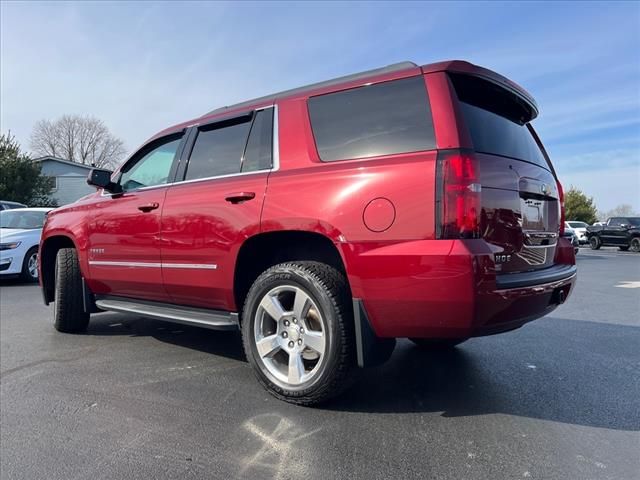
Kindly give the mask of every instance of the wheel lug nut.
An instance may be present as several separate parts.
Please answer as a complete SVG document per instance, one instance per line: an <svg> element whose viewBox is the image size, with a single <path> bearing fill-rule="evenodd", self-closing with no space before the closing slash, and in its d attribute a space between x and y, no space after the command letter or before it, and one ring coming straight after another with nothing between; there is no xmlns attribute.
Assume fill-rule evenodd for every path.
<svg viewBox="0 0 640 480"><path fill-rule="evenodd" d="M289 348L293 348L294 346L294 342L292 341L291 340L288 344Z"/></svg>
<svg viewBox="0 0 640 480"><path fill-rule="evenodd" d="M287 338L288 337L288 333L285 331L286 332L282 332L282 334L283 338Z"/></svg>
<svg viewBox="0 0 640 480"><path fill-rule="evenodd" d="M295 318L293 318L293 323L296 324L297 324L297 319Z"/></svg>
<svg viewBox="0 0 640 480"><path fill-rule="evenodd" d="M290 324L288 320L285 320L284 323L285 326L289 326L289 324Z"/></svg>
<svg viewBox="0 0 640 480"><path fill-rule="evenodd" d="M300 327L300 334L303 334L304 332L304 328L302 327Z"/></svg>
<svg viewBox="0 0 640 480"><path fill-rule="evenodd" d="M298 339L298 344L301 345L302 345L303 342L302 339Z"/></svg>

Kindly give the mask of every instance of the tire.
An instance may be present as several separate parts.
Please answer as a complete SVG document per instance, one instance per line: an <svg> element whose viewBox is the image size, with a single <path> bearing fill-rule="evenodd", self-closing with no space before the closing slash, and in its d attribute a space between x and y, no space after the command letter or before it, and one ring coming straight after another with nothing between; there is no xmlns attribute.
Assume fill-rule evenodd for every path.
<svg viewBox="0 0 640 480"><path fill-rule="evenodd" d="M27 251L23 260L21 275L21 279L27 282L34 283L38 281L38 247L33 247Z"/></svg>
<svg viewBox="0 0 640 480"><path fill-rule="evenodd" d="M317 262L301 261L276 265L263 272L252 285L245 302L242 318L242 334L245 353L259 382L276 398L293 404L311 405L320 403L338 395L352 383L355 369L355 344L353 316L349 288L345 277L333 267Z"/></svg>
<svg viewBox="0 0 640 480"><path fill-rule="evenodd" d="M630 246L631 251L638 253L640 253L640 237L636 237L631 240L630 244L629 248Z"/></svg>
<svg viewBox="0 0 640 480"><path fill-rule="evenodd" d="M54 326L57 331L68 333L76 333L85 331L89 322L90 315L84 310L82 288L82 279L76 250L72 248L64 248L59 250L56 257L55 272L54 315Z"/></svg>
<svg viewBox="0 0 640 480"><path fill-rule="evenodd" d="M628 251L630 247L631 246L620 246L618 247L620 251Z"/></svg>
<svg viewBox="0 0 640 480"><path fill-rule="evenodd" d="M421 348L430 349L440 349L442 350L451 349L469 339L467 338L445 338L441 339L435 338L410 338L408 339L417 346Z"/></svg>
<svg viewBox="0 0 640 480"><path fill-rule="evenodd" d="M592 236L589 240L589 244L591 249L593 250L597 250L600 249L601 245L601 243L598 237L594 236Z"/></svg>

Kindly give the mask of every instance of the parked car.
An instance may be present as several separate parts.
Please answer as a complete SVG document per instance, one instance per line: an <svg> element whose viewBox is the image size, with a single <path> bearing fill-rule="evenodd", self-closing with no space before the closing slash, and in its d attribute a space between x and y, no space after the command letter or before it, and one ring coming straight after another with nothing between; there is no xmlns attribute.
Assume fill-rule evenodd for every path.
<svg viewBox="0 0 640 480"><path fill-rule="evenodd" d="M576 235L578 239L580 244L588 244L588 239L586 234L586 230L589 225L587 223L579 221L566 221L565 224L565 230L567 226L573 230Z"/></svg>
<svg viewBox="0 0 640 480"><path fill-rule="evenodd" d="M38 278L38 254L40 239L45 217L50 208L19 208L0 211L0 276L19 275L26 281L36 282Z"/></svg>
<svg viewBox="0 0 640 480"><path fill-rule="evenodd" d="M567 228L565 228L565 230L563 234L563 236L569 240L574 248L574 252L576 256L579 252L579 248L580 244L576 233L573 229Z"/></svg>
<svg viewBox="0 0 640 480"><path fill-rule="evenodd" d="M495 72L459 60L421 66L409 62L287 91L216 110L158 133L133 154L116 172L94 169L87 180L100 191L49 214L41 243L41 282L46 303L55 302L54 327L66 333L86 330L91 313L101 310L125 312L216 329L241 329L246 355L259 381L276 397L295 403L314 404L338 393L347 386L353 367L379 364L390 356L397 337L408 337L421 346L452 346L473 337L513 330L552 311L568 297L576 278L575 255L570 242L559 235L564 227L563 192L546 153L530 122L539 113L535 101L524 89Z"/></svg>
<svg viewBox="0 0 640 480"><path fill-rule="evenodd" d="M0 211L12 209L22 208L26 208L28 206L20 203L2 200L0 200Z"/></svg>
<svg viewBox="0 0 640 480"><path fill-rule="evenodd" d="M635 252L640 252L640 217L610 217L604 226L591 226L587 228L587 234L589 241L590 247L595 250L599 249L602 246L616 246L621 250L626 251L630 249Z"/></svg>

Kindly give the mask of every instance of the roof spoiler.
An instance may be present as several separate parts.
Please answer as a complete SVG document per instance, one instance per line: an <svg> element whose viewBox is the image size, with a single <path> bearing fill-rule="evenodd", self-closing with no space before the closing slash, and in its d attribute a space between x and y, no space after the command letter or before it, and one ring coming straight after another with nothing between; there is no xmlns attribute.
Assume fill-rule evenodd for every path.
<svg viewBox="0 0 640 480"><path fill-rule="evenodd" d="M495 84L508 91L516 96L529 107L530 113L530 117L528 121L535 119L539 113L539 109L537 103L530 93L518 84L499 74L493 71L470 63L465 61L455 60L423 65L421 68L423 73L433 73L443 71L474 76L478 77Z"/></svg>

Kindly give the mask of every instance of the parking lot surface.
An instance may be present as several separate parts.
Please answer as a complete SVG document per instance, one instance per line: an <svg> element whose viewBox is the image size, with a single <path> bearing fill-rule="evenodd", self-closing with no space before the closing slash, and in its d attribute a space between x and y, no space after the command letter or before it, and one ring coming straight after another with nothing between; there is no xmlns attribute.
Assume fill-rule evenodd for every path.
<svg viewBox="0 0 640 480"><path fill-rule="evenodd" d="M579 280L571 299L552 314L511 333L470 340L449 353L425 352L402 339L387 365L364 371L356 385L340 398L318 408L297 407L275 400L259 386L243 356L239 336L114 313L95 314L85 335L66 335L53 331L51 309L43 305L38 287L10 281L0 283L0 477L6 479L220 478L287 479L479 478L640 479L640 255L609 249L594 251L582 249L578 256Z"/></svg>

